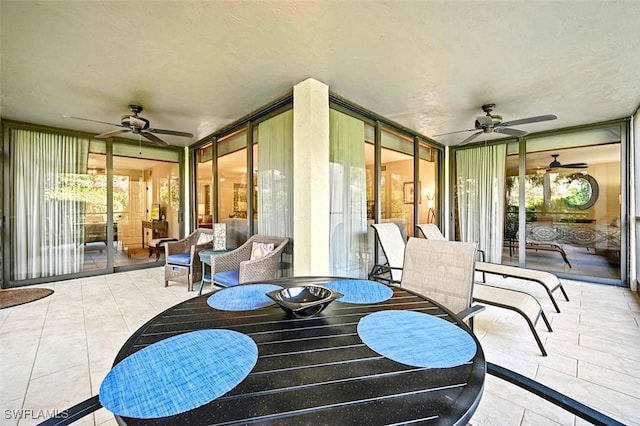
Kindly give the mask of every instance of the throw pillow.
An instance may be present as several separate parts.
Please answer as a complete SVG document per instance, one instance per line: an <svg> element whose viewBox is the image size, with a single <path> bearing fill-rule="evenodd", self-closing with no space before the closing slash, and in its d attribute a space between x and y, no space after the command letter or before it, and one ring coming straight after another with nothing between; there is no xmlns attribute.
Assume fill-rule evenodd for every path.
<svg viewBox="0 0 640 426"><path fill-rule="evenodd" d="M212 239L214 238L212 234L204 233L200 233L196 244L199 245L206 244L214 240Z"/></svg>
<svg viewBox="0 0 640 426"><path fill-rule="evenodd" d="M254 242L252 245L251 257L249 258L252 260L261 258L265 256L269 253L274 250L274 243L260 243Z"/></svg>

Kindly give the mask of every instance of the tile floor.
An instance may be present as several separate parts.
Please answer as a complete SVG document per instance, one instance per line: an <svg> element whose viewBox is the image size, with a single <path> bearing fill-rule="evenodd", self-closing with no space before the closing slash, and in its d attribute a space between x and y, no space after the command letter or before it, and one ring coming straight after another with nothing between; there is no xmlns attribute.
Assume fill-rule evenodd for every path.
<svg viewBox="0 0 640 426"><path fill-rule="evenodd" d="M39 285L54 289L55 293L47 298L21 306L0 310L0 425L31 425L39 423L43 412L67 408L96 394L118 350L130 335L152 316L179 302L196 295L186 291L186 285L174 283L167 288L163 288L163 272L161 268L143 270ZM558 297L562 313L557 314L540 286L496 278L504 283L525 288L540 299L555 331L548 333L541 322L537 328L549 353L549 357L542 357L526 325L516 313L489 306L476 320L476 331L488 360L524 374L630 425L640 425L640 313L640 297L627 289L565 280L565 287L571 300L567 302ZM585 422L539 398L491 376L487 376L485 390L479 407L470 423L474 425L581 425ZM91 425L116 425L113 416L104 408L76 423ZM18 413L24 414L22 419L15 418Z"/></svg>

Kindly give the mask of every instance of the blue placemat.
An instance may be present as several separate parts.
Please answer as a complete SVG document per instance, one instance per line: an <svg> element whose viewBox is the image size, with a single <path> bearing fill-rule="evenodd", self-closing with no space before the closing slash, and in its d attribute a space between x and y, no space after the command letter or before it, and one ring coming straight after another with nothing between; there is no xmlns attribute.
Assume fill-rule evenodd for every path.
<svg viewBox="0 0 640 426"><path fill-rule="evenodd" d="M392 297L393 293L392 289L385 285L374 281L364 280L340 280L328 282L322 286L342 293L344 296L336 300L340 302L359 304L377 303L388 300Z"/></svg>
<svg viewBox="0 0 640 426"><path fill-rule="evenodd" d="M454 324L434 316L417 312L407 311L387 310L374 313L366 316L361 319L357 327L358 333L362 341L374 351L388 358L400 363L417 367L434 368L447 368L457 366L465 363L472 359L476 352L476 344L473 338L463 329Z"/></svg>
<svg viewBox="0 0 640 426"><path fill-rule="evenodd" d="M175 415L201 406L224 394L239 384L250 372L256 364L258 353L257 345L249 336L230 330L202 330L179 335L146 347L121 361L107 374L100 388L99 397L103 406L113 413L121 416L137 418L157 418Z"/></svg>
<svg viewBox="0 0 640 426"><path fill-rule="evenodd" d="M225 288L216 292L207 299L207 304L216 309L227 311L242 311L259 309L274 304L274 301L267 296L266 293L272 291L280 289L280 286L269 284L251 284Z"/></svg>

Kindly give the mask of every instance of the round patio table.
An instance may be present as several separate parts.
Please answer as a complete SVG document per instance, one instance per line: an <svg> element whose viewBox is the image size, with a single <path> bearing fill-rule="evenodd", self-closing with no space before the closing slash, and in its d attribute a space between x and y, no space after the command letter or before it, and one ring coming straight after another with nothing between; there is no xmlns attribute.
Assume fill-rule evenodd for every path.
<svg viewBox="0 0 640 426"><path fill-rule="evenodd" d="M211 294L196 297L168 309L149 321L133 334L123 346L115 359L114 366L138 351L160 341L186 333L200 330L223 329L241 333L253 339L258 349L257 362L245 379L225 394L197 408L168 417L144 419L116 416L119 423L131 425L194 424L248 424L253 423L286 425L315 424L466 424L477 408L483 391L486 369L485 359L481 346L471 331L459 318L442 306L428 299L397 287L390 287L393 295L387 300L375 303L345 303L334 301L318 315L307 318L291 318L276 304L252 310L232 311L214 309L206 303ZM470 361L448 368L428 368L406 365L387 358L374 351L360 339L358 327L360 320L368 315L386 310L417 312L438 317L459 328L474 341L477 348ZM294 277L260 282L286 287L308 284L321 285L346 278L326 277Z"/></svg>

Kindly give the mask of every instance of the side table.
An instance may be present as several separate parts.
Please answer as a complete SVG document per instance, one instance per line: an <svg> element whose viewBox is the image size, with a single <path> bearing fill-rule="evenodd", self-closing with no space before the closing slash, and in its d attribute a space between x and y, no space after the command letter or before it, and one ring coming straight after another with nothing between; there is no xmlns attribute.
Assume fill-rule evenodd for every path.
<svg viewBox="0 0 640 426"><path fill-rule="evenodd" d="M202 277L198 294L201 295L203 290L205 281L208 282L212 282L213 278L211 272L207 274L206 271L206 265L211 266L211 258L216 255L225 253L229 250L217 250L207 249L199 252L199 256L202 264Z"/></svg>

